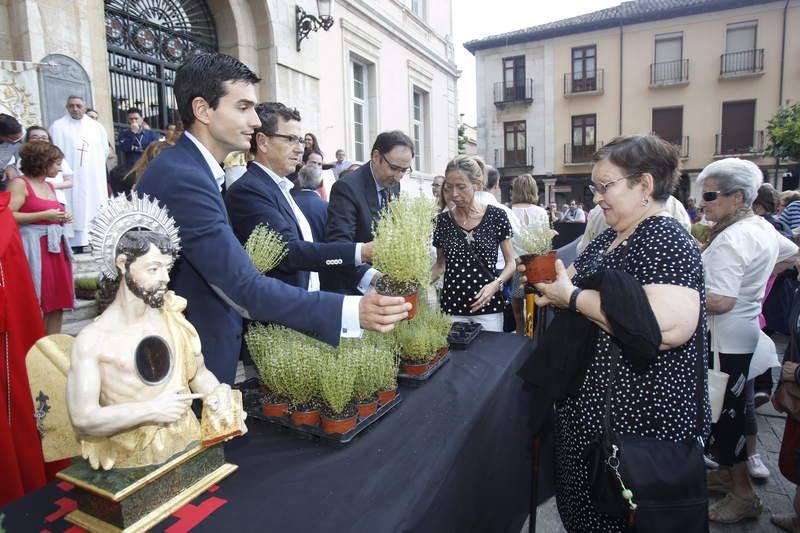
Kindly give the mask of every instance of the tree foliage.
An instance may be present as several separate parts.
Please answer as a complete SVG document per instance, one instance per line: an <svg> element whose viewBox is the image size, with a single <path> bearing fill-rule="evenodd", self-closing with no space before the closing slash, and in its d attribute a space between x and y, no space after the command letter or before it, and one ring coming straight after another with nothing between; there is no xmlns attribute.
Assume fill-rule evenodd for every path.
<svg viewBox="0 0 800 533"><path fill-rule="evenodd" d="M771 156L780 159L792 159L796 161L800 161L800 103L787 107L782 107L767 124L767 131L769 138L768 144L765 149L765 155Z"/></svg>

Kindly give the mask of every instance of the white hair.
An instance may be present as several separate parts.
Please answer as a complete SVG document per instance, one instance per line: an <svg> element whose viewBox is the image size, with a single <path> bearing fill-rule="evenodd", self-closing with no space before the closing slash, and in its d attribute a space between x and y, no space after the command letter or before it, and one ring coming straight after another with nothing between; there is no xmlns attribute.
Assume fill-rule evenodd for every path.
<svg viewBox="0 0 800 533"><path fill-rule="evenodd" d="M720 193L726 196L740 190L743 195L745 207L751 207L759 188L763 182L763 174L759 167L751 161L735 158L726 158L714 162L708 165L702 170L697 179L698 186L702 187L704 181L709 178L713 178Z"/></svg>
<svg viewBox="0 0 800 533"><path fill-rule="evenodd" d="M305 165L298 171L297 180L300 187L304 189L311 189L316 190L322 183L322 170L314 165Z"/></svg>

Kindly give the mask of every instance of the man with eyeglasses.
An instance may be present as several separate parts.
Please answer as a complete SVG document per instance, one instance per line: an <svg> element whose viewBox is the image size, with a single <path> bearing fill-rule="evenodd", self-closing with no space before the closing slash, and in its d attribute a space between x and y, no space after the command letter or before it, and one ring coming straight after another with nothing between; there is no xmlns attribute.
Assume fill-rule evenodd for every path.
<svg viewBox="0 0 800 533"><path fill-rule="evenodd" d="M380 212L400 191L400 181L410 173L414 155L414 145L409 136L400 131L390 131L379 134L373 145L369 162L353 172L342 177L334 183L330 193L326 231L326 242L369 242L373 240L372 228L373 222L380 216ZM326 275L321 276L323 289L346 293L352 292L353 282L339 276Z"/></svg>
<svg viewBox="0 0 800 533"><path fill-rule="evenodd" d="M289 249L285 258L267 275L312 292L320 290L319 272L326 271L340 274L352 278L359 272L358 284L352 285L362 294L367 293L375 271L366 265L372 258L372 243L333 243L315 242L311 224L290 192L293 184L286 176L293 171L298 159L303 156L301 120L299 112L280 103L263 103L255 107L261 123L252 137L250 151L254 160L244 175L231 186L224 199L234 231L241 243L245 243L254 229L262 224L281 234ZM322 158L318 151L309 152L307 166L321 172Z"/></svg>

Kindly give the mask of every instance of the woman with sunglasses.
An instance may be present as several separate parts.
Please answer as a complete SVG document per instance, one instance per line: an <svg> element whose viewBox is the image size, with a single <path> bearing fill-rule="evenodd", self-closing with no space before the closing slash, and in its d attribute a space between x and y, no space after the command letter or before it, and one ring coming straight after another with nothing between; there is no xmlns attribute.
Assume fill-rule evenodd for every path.
<svg viewBox="0 0 800 533"><path fill-rule="evenodd" d="M728 158L711 163L698 175L698 185L703 189L701 204L708 220L714 222L702 254L705 273L705 285L710 326L711 349L719 354L720 370L729 375L721 417L713 426L707 452L721 466L708 474L708 489L725 493L725 497L709 509L709 520L725 523L733 523L758 516L762 510L761 502L754 492L748 475L746 435L754 430L748 427L746 384L749 380L751 362L759 340L761 303L768 279L778 263L791 259L797 254L797 246L774 230L770 224L754 214L751 208L763 179L762 171L752 162L736 158Z"/></svg>
<svg viewBox="0 0 800 533"><path fill-rule="evenodd" d="M550 283L536 283L536 303L561 309L537 344L541 347L519 374L543 393L556 399L556 497L560 515L567 531L625 532L630 518L598 509L587 452L599 433L604 432L604 414L608 409L610 432L663 441L696 443L691 451L701 472L686 476L682 465L660 464L670 475L651 479L658 493L661 487L681 487L681 492L693 499L687 504L677 501L659 511L665 526L658 531L702 531L707 525L705 489L702 474L702 449L695 439L707 434L709 414L703 379L705 367L703 344L705 309L700 252L689 234L665 209L665 203L679 181L679 154L673 145L653 135L615 137L594 155L590 189L610 227L593 239L568 270L559 259L556 264L557 279ZM638 513L638 525L645 518Z"/></svg>

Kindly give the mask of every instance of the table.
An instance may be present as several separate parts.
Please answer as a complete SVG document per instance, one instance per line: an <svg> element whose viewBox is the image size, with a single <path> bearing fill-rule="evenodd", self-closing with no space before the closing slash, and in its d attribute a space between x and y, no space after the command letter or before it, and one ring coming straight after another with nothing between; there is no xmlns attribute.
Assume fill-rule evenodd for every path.
<svg viewBox="0 0 800 533"><path fill-rule="evenodd" d="M248 436L226 444L227 461L240 465L238 471L161 523L158 530L191 531L341 532L519 532L529 512L531 468L531 393L523 390L522 381L515 373L533 349L529 339L515 335L483 332L465 351L452 351L450 359L429 382L416 389L400 388L403 402L345 448L334 448L317 440L303 440L290 432L260 421L250 421ZM65 483L54 483L21 499L0 510L6 515L4 526L10 532L67 531L70 526L61 518L73 504ZM546 480L540 481L542 500L553 492Z"/></svg>

